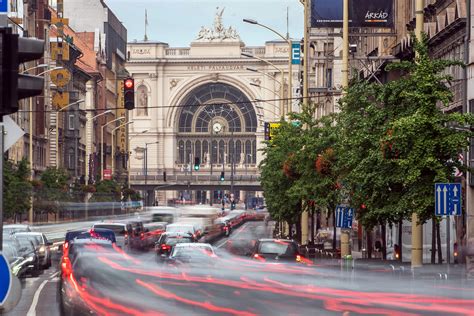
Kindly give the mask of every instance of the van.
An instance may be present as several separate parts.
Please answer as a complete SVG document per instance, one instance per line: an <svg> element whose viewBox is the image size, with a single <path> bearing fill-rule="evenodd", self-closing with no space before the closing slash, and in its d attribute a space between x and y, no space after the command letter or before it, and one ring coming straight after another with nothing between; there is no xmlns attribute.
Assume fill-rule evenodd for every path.
<svg viewBox="0 0 474 316"><path fill-rule="evenodd" d="M94 224L92 228L95 229L97 228L108 229L114 232L116 240L116 244L123 249L130 249L130 237L131 239L133 229L131 223L125 223L111 222L109 223L98 223Z"/></svg>

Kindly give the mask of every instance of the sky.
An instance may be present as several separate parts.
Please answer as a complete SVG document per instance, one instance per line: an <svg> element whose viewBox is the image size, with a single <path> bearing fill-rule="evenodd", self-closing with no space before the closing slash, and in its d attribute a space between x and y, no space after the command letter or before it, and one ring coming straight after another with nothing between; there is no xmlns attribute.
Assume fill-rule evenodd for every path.
<svg viewBox="0 0 474 316"><path fill-rule="evenodd" d="M143 40L144 34L144 17L146 8L148 15L148 39L167 43L172 47L187 47L196 37L202 26L212 28L217 6L225 9L223 16L223 23L225 27L234 26L242 41L248 46L263 46L265 41L277 39L276 35L260 26L244 23L242 19L247 18L256 20L260 23L270 27L286 36L287 28L287 7L289 11L289 33L292 38L300 40L303 36L303 6L299 0L104 0L127 29L128 35L128 41Z"/></svg>

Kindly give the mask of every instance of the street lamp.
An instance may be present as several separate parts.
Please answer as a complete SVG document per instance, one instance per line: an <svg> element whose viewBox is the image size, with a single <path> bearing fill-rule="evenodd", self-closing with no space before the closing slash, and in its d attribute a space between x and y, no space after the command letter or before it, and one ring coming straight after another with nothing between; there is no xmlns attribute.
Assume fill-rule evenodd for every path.
<svg viewBox="0 0 474 316"><path fill-rule="evenodd" d="M275 77L265 72L261 71L256 68L252 67L246 67L246 70L253 72L259 73L264 75L271 79L279 84L280 88L280 90L283 85L281 81L275 79Z"/></svg>
<svg viewBox="0 0 474 316"><path fill-rule="evenodd" d="M118 118L113 120L101 126L101 156L100 163L101 181L103 181L104 180L103 175L103 169L104 147L103 143L104 143L103 135L104 131L104 128L108 125L117 121L125 119L125 117L120 117Z"/></svg>
<svg viewBox="0 0 474 316"><path fill-rule="evenodd" d="M144 206L147 206L148 198L149 198L148 193L148 191L146 187L147 185L148 164L148 159L147 155L148 155L147 151L148 149L148 145L154 144L158 144L160 142L156 141L155 142L151 142L145 143L145 153L144 157L145 177L145 196L146 194Z"/></svg>
<svg viewBox="0 0 474 316"><path fill-rule="evenodd" d="M89 182L89 158L91 151L90 145L91 147L91 142L87 136L86 137L86 159L85 178L86 184L90 183ZM104 115L111 113L112 113L112 110L106 110L106 111L87 119L86 122L86 129L88 132L89 128L90 122L92 122L97 118ZM94 131L94 129L93 128L92 131L92 135ZM91 138L94 138L93 134Z"/></svg>
<svg viewBox="0 0 474 316"><path fill-rule="evenodd" d="M288 101L291 102L292 98L292 41L275 30L263 24L258 23L256 20L250 19L243 19L243 22L251 24L260 26L267 29L275 34L281 38L288 44L289 55L288 60L289 73L288 88L289 86L288 95Z"/></svg>
<svg viewBox="0 0 474 316"><path fill-rule="evenodd" d="M65 69L62 67L55 67L50 69L49 69L38 74L37 76L40 76L45 74L46 73L51 72L55 70Z"/></svg>
<svg viewBox="0 0 474 316"><path fill-rule="evenodd" d="M148 132L148 130L145 130L135 135L129 137L128 142L128 155L127 160L128 178L128 186L129 190L131 186L130 183L130 177L131 169L130 171L131 166L131 162L130 155L131 155L130 146L131 139L139 135L144 134Z"/></svg>
<svg viewBox="0 0 474 316"><path fill-rule="evenodd" d="M115 159L115 148L114 139L115 131L120 128L134 123L135 122L131 121L122 124L114 128L112 131L111 139L112 149L111 153L112 157L112 163L111 172L112 176L114 175Z"/></svg>
<svg viewBox="0 0 474 316"><path fill-rule="evenodd" d="M280 72L282 80L280 84L280 109L281 115L284 115L284 105L283 107L284 99L284 84L283 86L284 78L284 71L273 63L267 60L251 54L242 51L241 55L245 57L254 58L263 62L271 66ZM247 67L247 70L256 72L260 72L256 69L251 67ZM260 87L261 86L254 83L250 83L251 85ZM274 91L267 88L265 89L269 90L276 95L277 95ZM273 78L272 79L276 81L276 80L277 79Z"/></svg>
<svg viewBox="0 0 474 316"><path fill-rule="evenodd" d="M21 74L27 73L29 71L34 69L47 67L50 65L48 64L41 64L37 65L33 67L31 67L22 71Z"/></svg>
<svg viewBox="0 0 474 316"><path fill-rule="evenodd" d="M86 101L83 99L76 101L65 106L56 110L56 165L58 169L60 166L60 162L59 155L60 157L59 144L59 112L63 111L72 106Z"/></svg>

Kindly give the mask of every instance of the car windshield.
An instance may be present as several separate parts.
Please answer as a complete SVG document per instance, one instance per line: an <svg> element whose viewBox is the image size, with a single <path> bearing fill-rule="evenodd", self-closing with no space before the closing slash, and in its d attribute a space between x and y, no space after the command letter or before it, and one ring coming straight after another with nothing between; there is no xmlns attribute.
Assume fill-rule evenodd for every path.
<svg viewBox="0 0 474 316"><path fill-rule="evenodd" d="M289 242L278 241L272 242L261 242L259 246L258 252L264 254L271 254L284 255L288 256L297 254L296 253L296 248L293 244Z"/></svg>
<svg viewBox="0 0 474 316"><path fill-rule="evenodd" d="M211 247L207 246L190 246L186 247L175 247L172 254L173 257L183 257L192 256L190 257L199 256L209 256L214 254Z"/></svg>
<svg viewBox="0 0 474 316"><path fill-rule="evenodd" d="M180 243L189 243L193 241L192 238L188 237L168 237L167 239L166 237L165 243L170 246L173 246Z"/></svg>

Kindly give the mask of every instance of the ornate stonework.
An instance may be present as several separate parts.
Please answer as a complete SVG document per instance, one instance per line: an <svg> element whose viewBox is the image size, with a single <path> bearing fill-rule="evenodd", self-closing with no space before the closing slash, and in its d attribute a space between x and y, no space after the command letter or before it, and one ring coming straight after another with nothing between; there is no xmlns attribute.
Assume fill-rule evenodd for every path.
<svg viewBox="0 0 474 316"><path fill-rule="evenodd" d="M240 43L240 37L237 33L236 29L231 26L225 28L222 22L222 16L225 8L219 11L219 6L216 9L216 14L214 20L213 29L202 26L200 30L196 39L197 42L213 42L232 41L232 42L239 41Z"/></svg>

